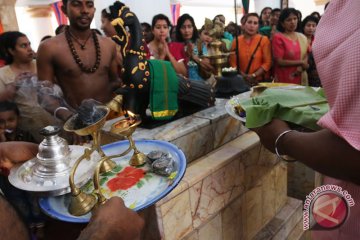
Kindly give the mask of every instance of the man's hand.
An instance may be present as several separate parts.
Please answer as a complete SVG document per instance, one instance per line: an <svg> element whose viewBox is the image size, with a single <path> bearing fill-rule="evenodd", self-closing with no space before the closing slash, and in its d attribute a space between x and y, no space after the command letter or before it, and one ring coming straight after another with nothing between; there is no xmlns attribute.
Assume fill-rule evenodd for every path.
<svg viewBox="0 0 360 240"><path fill-rule="evenodd" d="M271 122L261 127L250 129L259 135L261 143L268 149L274 153L275 151L275 146L274 146L276 138L283 132L290 129L286 122L283 121L278 119L273 119Z"/></svg>
<svg viewBox="0 0 360 240"><path fill-rule="evenodd" d="M4 142L0 143L0 168L11 169L15 164L20 163L29 160L35 157L38 151L38 145L33 143L17 141L15 142Z"/></svg>
<svg viewBox="0 0 360 240"><path fill-rule="evenodd" d="M124 204L123 200L118 197L113 197L94 211L91 219L88 226L84 230L79 237L78 240L86 239L96 240L94 239L109 240L134 240L140 238L141 231L144 225L143 219L135 212L127 208Z"/></svg>

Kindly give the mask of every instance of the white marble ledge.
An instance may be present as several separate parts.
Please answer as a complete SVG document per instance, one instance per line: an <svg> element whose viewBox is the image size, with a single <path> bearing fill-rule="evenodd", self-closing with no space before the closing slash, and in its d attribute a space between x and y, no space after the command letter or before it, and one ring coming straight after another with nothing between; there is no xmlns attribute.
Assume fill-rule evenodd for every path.
<svg viewBox="0 0 360 240"><path fill-rule="evenodd" d="M193 115L196 117L208 119L212 122L215 122L226 117L229 117L225 109L225 106L226 102L230 99L226 99L216 98L215 105L216 106L211 107L195 113Z"/></svg>
<svg viewBox="0 0 360 240"><path fill-rule="evenodd" d="M198 118L192 115L182 118L176 120L159 127L152 129L137 128L132 137L135 139L155 139L160 140L171 141L179 138L185 135L189 134L210 124L210 120Z"/></svg>
<svg viewBox="0 0 360 240"><path fill-rule="evenodd" d="M168 195L157 203L157 207L161 205L175 197L202 180L206 178L210 175L228 164L243 153L248 151L258 144L260 144L259 138L257 136L254 132L247 132L242 135L219 148L211 152L189 164L186 171L184 176L178 187L177 187Z"/></svg>
<svg viewBox="0 0 360 240"><path fill-rule="evenodd" d="M223 99L217 98L215 106L208 108L198 112L191 115L171 122L159 127L153 129L137 128L133 135L133 139L155 139L169 141L175 140L196 130L216 122L220 120L225 118L230 117L227 113L224 106L229 99ZM110 132L111 125L116 122L124 118L125 117L120 117L107 121L102 129L105 132Z"/></svg>
<svg viewBox="0 0 360 240"><path fill-rule="evenodd" d="M210 120L196 117L192 115L184 117L155 128L151 129L140 128L142 127L137 128L133 134L133 139L139 139L154 140L152 139L160 140L171 141L195 131L210 124ZM111 125L116 122L124 118L125 117L120 117L107 121L102 129L104 132L110 133Z"/></svg>

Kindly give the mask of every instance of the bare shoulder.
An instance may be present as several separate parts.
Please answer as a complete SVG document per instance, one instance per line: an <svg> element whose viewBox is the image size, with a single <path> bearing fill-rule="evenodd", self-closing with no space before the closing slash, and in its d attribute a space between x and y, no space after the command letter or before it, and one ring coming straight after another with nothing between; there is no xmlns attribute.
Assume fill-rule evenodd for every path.
<svg viewBox="0 0 360 240"><path fill-rule="evenodd" d="M110 38L98 35L97 34L99 41L99 43L102 45L106 45L107 47L114 48L116 47L116 43Z"/></svg>
<svg viewBox="0 0 360 240"><path fill-rule="evenodd" d="M42 42L39 47L38 52L38 54L43 52L49 54L55 53L65 46L67 46L63 43L66 41L65 36L64 34L60 34L47 40Z"/></svg>

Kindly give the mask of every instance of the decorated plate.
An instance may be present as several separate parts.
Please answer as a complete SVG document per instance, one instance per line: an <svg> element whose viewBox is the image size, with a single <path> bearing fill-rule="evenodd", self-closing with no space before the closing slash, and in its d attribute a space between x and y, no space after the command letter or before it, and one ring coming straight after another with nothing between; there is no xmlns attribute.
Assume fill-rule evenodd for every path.
<svg viewBox="0 0 360 240"><path fill-rule="evenodd" d="M155 150L160 151L165 153L174 160L174 170L169 177L156 174L150 171L150 165L146 164L140 168L132 167L128 163L132 155L132 151L127 155L123 157L113 159L118 165L110 172L102 174L100 179L101 191L103 195L107 198L114 196L118 196L122 198L126 206L136 211L143 209L155 203L164 197L174 189L183 177L186 167L186 159L183 153L179 148L172 144L164 141L154 140L140 140L135 142L137 149L145 154ZM71 215L68 211L68 207L70 203L70 199L71 193L56 197L41 198L39 202L41 209L48 215L56 219L68 222L87 223L91 217L91 213L79 217ZM129 141L121 141L103 146L102 148L107 156L119 154L127 149L129 145ZM93 183L90 181L82 187L83 192L91 193L93 189Z"/></svg>
<svg viewBox="0 0 360 240"><path fill-rule="evenodd" d="M229 100L226 102L225 107L226 110L229 115L236 119L241 121L245 123L246 122L246 118L247 117L238 115L236 111L235 112L235 107L240 105L240 101L244 99L250 98L251 91L250 91L243 93L233 97Z"/></svg>

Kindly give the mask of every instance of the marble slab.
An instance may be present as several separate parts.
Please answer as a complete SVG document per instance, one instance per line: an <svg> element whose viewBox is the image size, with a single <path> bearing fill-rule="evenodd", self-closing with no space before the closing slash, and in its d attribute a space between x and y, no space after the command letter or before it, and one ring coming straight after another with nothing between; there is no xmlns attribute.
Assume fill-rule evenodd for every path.
<svg viewBox="0 0 360 240"><path fill-rule="evenodd" d="M221 215L217 215L217 216L210 220L205 226L200 229L198 234L199 238L197 239L202 240L221 240L225 239L223 238L221 229L222 227L222 222Z"/></svg>
<svg viewBox="0 0 360 240"><path fill-rule="evenodd" d="M247 220L243 218L243 214L244 210L243 208L244 204L244 200L245 198L243 194L242 196L241 196L237 198L227 206L224 209L221 213L222 219L222 231L223 239L231 240L244 239L244 225Z"/></svg>
<svg viewBox="0 0 360 240"><path fill-rule="evenodd" d="M259 231L252 239L256 240L271 239L277 240L290 239L298 239L304 233L300 232L296 232L298 233L293 232L294 229L298 224L302 217L302 201L288 197L286 200L286 204L281 208L277 215L272 218L270 222Z"/></svg>
<svg viewBox="0 0 360 240"><path fill-rule="evenodd" d="M189 192L186 191L172 199L159 207L162 220L163 228L163 239L167 239L171 240L176 239L180 239L188 234L193 230L191 213L190 208L189 196Z"/></svg>
<svg viewBox="0 0 360 240"><path fill-rule="evenodd" d="M305 200L306 196L313 191L316 187L316 175L314 170L308 167L302 163L300 162L295 162L287 165L288 169L288 195L295 198L302 200Z"/></svg>
<svg viewBox="0 0 360 240"><path fill-rule="evenodd" d="M186 117L182 118L152 129L137 128L133 135L134 140L141 139L152 139L168 141L178 146L184 153L188 162L190 162L206 154L232 140L249 130L239 121L228 115L224 106L228 99L217 99L215 106L208 108ZM122 138L110 132L111 125L122 118L118 118L106 122L106 123L102 130L102 143L108 143L112 141L123 139Z"/></svg>

